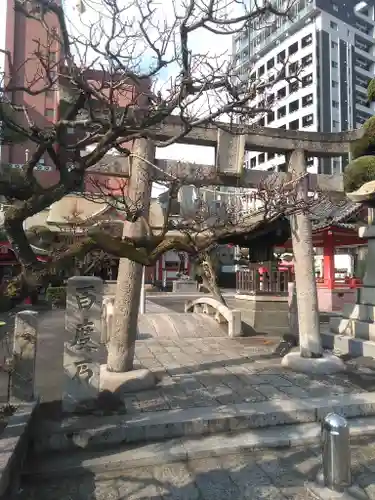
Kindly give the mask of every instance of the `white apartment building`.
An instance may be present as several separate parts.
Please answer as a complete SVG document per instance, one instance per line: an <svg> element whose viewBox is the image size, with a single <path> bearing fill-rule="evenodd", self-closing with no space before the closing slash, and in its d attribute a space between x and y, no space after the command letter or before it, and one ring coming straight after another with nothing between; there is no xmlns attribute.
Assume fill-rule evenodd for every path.
<svg viewBox="0 0 375 500"><path fill-rule="evenodd" d="M254 122L260 126L274 127L286 129L326 132L338 132L358 127L374 113L374 105L367 102L366 90L369 80L375 76L375 42L374 38L375 16L375 0L297 0L293 7L292 20L282 17L261 19L258 26L253 26L246 32L235 36L233 49L236 72L242 81L253 78L258 81L271 82L284 70L286 77L298 73L298 80L288 82L282 79L257 97L255 104L269 111L257 116ZM284 156L270 153L248 152L245 167L267 170L282 171L286 168ZM308 170L313 173L341 173L349 158L343 157L328 159L308 158ZM275 4L281 7L290 0L275 0Z"/></svg>

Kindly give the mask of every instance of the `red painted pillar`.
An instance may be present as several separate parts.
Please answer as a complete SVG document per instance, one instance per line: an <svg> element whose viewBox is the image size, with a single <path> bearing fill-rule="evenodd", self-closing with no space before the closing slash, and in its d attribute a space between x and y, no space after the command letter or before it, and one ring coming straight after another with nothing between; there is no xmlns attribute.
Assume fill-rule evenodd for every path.
<svg viewBox="0 0 375 500"><path fill-rule="evenodd" d="M323 258L323 267L324 285L330 290L334 290L335 274L335 269L334 258L335 250L333 232L329 230L324 233Z"/></svg>

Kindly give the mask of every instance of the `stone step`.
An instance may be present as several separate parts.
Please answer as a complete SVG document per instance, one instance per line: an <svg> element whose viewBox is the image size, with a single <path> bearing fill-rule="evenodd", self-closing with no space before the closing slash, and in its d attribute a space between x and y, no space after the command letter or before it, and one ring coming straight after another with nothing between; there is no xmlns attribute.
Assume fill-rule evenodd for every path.
<svg viewBox="0 0 375 500"><path fill-rule="evenodd" d="M134 415L97 416L68 418L60 422L49 422L43 421L35 429L34 445L36 452L42 453L48 451L66 451L80 449L96 449L123 444L132 444L155 440L163 440L181 437L199 437L205 435L277 426L288 424L303 423L319 421L330 411L338 411L349 417L368 416L375 416L375 393L365 393L338 395L333 394L329 401L326 397L303 399L281 399L264 402L235 404L216 407L197 407L189 409L147 412Z"/></svg>
<svg viewBox="0 0 375 500"><path fill-rule="evenodd" d="M304 424L294 424L271 428L246 430L234 433L211 436L205 436L198 439L187 437L160 442L153 442L136 446L122 445L115 450L87 451L79 451L72 453L51 453L47 456L33 457L25 465L23 472L28 481L38 481L55 477L69 477L89 472L93 474L122 473L127 470L142 467L158 466L175 462L186 462L190 460L203 459L215 456L226 456L256 450L291 447L304 445L319 444L321 436L321 425L316 422ZM351 439L352 444L359 439L375 436L375 417L370 417L349 419Z"/></svg>
<svg viewBox="0 0 375 500"><path fill-rule="evenodd" d="M359 338L355 338L350 335L344 335L338 334L328 331L322 331L321 334L322 343L324 348L329 349L344 355L348 354L354 357L365 356L375 358L375 342L371 341L367 341Z"/></svg>
<svg viewBox="0 0 375 500"><path fill-rule="evenodd" d="M335 317L330 319L330 328L333 333L341 334L368 341L375 341L375 323L353 319L349 319L340 317Z"/></svg>
<svg viewBox="0 0 375 500"><path fill-rule="evenodd" d="M359 304L344 304L344 306L341 315L342 317L347 318L358 319L362 321L375 322L375 306L371 305Z"/></svg>

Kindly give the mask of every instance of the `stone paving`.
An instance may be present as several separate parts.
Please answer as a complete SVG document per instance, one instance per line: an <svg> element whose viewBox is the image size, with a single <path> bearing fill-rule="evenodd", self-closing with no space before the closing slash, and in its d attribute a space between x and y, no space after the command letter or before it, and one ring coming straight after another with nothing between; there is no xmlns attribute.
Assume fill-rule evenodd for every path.
<svg viewBox="0 0 375 500"><path fill-rule="evenodd" d="M370 362L366 365L349 360L347 373L322 377L292 373L280 366L280 358L271 355L279 339L267 336L259 336L235 339L222 336L222 332L218 330L218 337L154 338L144 335L136 342L136 365L149 368L159 376L160 382L155 389L128 395L124 400L127 412L132 413L195 407L216 407L228 404L317 397L325 397L329 400L334 395L375 390L375 365ZM97 476L86 472L82 477L44 481L34 485L23 483L21 492L16 496L16 500L35 500L43 498L50 500L134 500L149 499L224 500L239 499L309 500L305 487L306 479L314 476L320 459L317 448L309 447L302 449L290 449L199 460L165 466L145 468ZM37 386L43 398L58 397L60 380L62 344L64 340L62 311L44 316L38 345L37 374ZM353 460L356 477L361 486L365 487L370 499L375 499L375 444L355 447Z"/></svg>
<svg viewBox="0 0 375 500"><path fill-rule="evenodd" d="M369 368L366 375L374 384L364 384L357 365L350 365L347 373L328 376L310 376L294 373L281 367L280 358L271 356L276 343L268 339L254 338L231 339L218 337L212 338L176 340L168 339L151 339L137 342L136 351L136 361L139 366L146 367L158 374L161 380L155 389L146 391L125 397L126 410L130 413L205 406L212 406L290 398L330 397L336 395L375 389L375 371Z"/></svg>
<svg viewBox="0 0 375 500"><path fill-rule="evenodd" d="M374 364L358 369L353 362L349 373L327 377L309 377L289 372L280 367L280 358L270 355L279 341L277 337L261 336L232 339L222 335L222 331L218 329L218 337L192 338L154 338L144 335L136 343L136 364L149 368L160 376L161 381L156 389L129 396L124 401L129 412L148 411L199 406L216 406L224 404L258 401L288 397L295 398L304 398L352 392L375 391L375 368ZM60 398L62 382L62 359L63 343L66 339L64 328L64 311L44 312L42 320L37 349L36 382L37 391L43 401L52 401ZM0 372L0 398L6 394L7 377ZM0 357L5 354L5 349L0 347Z"/></svg>
<svg viewBox="0 0 375 500"><path fill-rule="evenodd" d="M37 500L41 499L56 500L172 500L307 500L314 498L307 493L306 482L315 477L321 463L319 447L310 447L265 451L261 453L241 453L224 457L217 457L157 467L131 469L121 472L100 474L95 476L89 473L64 479L52 479L37 484L23 483L20 492L11 500ZM369 500L375 500L375 444L363 443L352 447L353 480L367 493Z"/></svg>

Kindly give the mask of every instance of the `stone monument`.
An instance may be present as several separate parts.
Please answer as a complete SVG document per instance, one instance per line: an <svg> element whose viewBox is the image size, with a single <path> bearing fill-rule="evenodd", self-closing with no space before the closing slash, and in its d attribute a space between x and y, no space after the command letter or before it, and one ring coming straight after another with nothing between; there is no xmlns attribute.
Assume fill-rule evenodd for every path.
<svg viewBox="0 0 375 500"><path fill-rule="evenodd" d="M182 252L178 252L179 260L179 267L176 276L177 279L173 281L172 286L172 291L176 293L197 293L197 284L195 280L191 279L187 273L187 269L186 262L187 256Z"/></svg>
<svg viewBox="0 0 375 500"><path fill-rule="evenodd" d="M35 397L35 371L36 353L38 326L39 319L37 312L25 310L16 314L13 350L13 360L11 380L11 397L20 401L32 401Z"/></svg>
<svg viewBox="0 0 375 500"><path fill-rule="evenodd" d="M75 276L68 280L67 289L66 329L71 336L71 340L64 343L64 356L63 360L64 372L64 380L62 402L63 412L83 412L94 408L99 394L100 380L101 334L101 313L103 298L103 281L96 277Z"/></svg>
<svg viewBox="0 0 375 500"><path fill-rule="evenodd" d="M330 329L333 333L350 336L362 340L366 340L375 341L375 268L374 264L375 260L375 221L374 217L375 199L375 181L371 181L366 183L356 191L347 194L348 198L355 202L359 202L369 208L369 225L359 228L359 236L368 240L368 251L366 261L366 268L362 286L359 290L356 304L346 304L340 316L330 318ZM366 355L364 351L360 354Z"/></svg>

